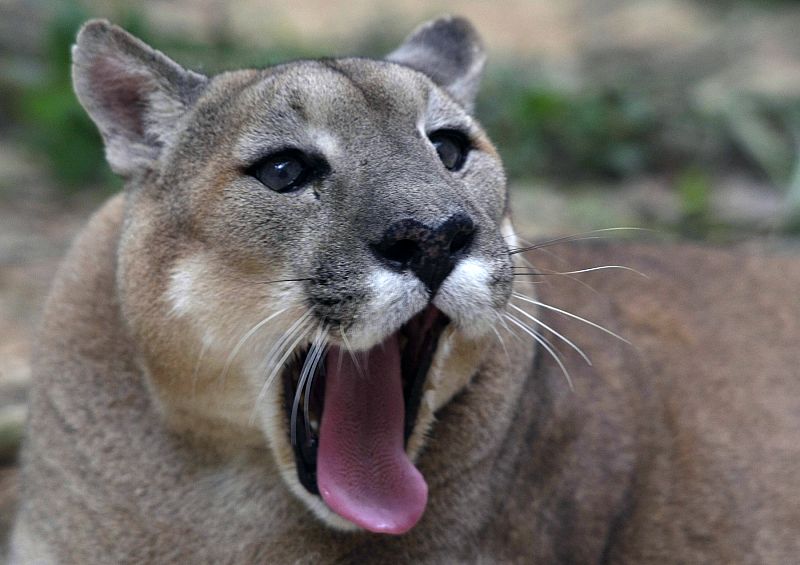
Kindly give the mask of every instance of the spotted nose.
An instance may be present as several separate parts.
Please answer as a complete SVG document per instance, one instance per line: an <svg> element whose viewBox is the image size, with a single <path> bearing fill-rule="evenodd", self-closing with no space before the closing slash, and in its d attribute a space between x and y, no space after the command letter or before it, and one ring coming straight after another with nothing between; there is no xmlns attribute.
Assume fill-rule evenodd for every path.
<svg viewBox="0 0 800 565"><path fill-rule="evenodd" d="M433 296L460 259L467 253L475 235L476 228L471 218L467 214L459 213L451 216L437 226L433 227L413 219L405 219L395 222L386 229L381 240L371 246L374 253L384 264L397 271L411 270L424 284Z"/></svg>

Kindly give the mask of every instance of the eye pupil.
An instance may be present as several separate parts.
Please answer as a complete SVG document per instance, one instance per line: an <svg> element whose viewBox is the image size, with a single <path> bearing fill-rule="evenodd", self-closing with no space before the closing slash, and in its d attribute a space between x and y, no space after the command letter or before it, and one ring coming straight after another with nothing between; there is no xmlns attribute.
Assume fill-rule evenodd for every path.
<svg viewBox="0 0 800 565"><path fill-rule="evenodd" d="M277 192L292 192L300 189L313 177L315 169L310 158L298 150L288 150L268 156L252 165L247 173L259 181L268 188Z"/></svg>
<svg viewBox="0 0 800 565"><path fill-rule="evenodd" d="M466 158L469 148L469 143L466 137L461 132L446 130L441 130L430 134L429 138L442 163L448 170L455 171L461 168Z"/></svg>
<svg viewBox="0 0 800 565"><path fill-rule="evenodd" d="M273 190L280 191L289 188L298 178L302 174L303 168L302 164L298 161L294 159L282 158L278 158L265 162L260 168L260 173L257 177L262 183Z"/></svg>
<svg viewBox="0 0 800 565"><path fill-rule="evenodd" d="M289 183L296 179L302 170L301 164L294 160L288 160L282 161L275 162L272 166L272 171L279 182L284 182Z"/></svg>
<svg viewBox="0 0 800 565"><path fill-rule="evenodd" d="M460 155L458 148L453 143L448 140L438 140L434 145L441 160L445 164L446 168L451 169L454 167Z"/></svg>

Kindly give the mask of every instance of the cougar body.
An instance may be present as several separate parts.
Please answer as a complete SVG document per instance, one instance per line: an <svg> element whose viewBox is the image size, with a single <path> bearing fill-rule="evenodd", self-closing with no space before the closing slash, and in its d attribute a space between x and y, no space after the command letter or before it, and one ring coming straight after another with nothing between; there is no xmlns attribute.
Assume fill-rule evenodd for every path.
<svg viewBox="0 0 800 565"><path fill-rule="evenodd" d="M74 50L76 91L104 137L110 166L128 178L128 187L96 213L63 262L46 307L34 362L28 433L23 456L24 491L12 542L12 563L790 563L800 554L800 347L800 261L790 256L664 244L553 242L523 253L511 225L502 165L470 111L484 57L473 29L463 20L447 17L424 25L384 61L353 59L303 62L207 77L191 73L105 21L86 24ZM641 272L599 270L572 276L552 274L616 264Z"/></svg>

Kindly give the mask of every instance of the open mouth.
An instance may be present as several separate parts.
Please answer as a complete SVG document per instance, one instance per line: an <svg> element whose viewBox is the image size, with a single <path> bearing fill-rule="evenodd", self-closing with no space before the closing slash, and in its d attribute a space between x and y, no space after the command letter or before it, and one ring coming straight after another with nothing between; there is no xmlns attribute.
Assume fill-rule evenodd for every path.
<svg viewBox="0 0 800 565"><path fill-rule="evenodd" d="M369 531L398 534L407 531L420 519L427 501L427 485L404 450L415 425L425 383L439 339L450 320L432 304L411 319L396 332L370 350L351 353L331 344L317 367L311 386L295 398L303 366L309 354L308 349L302 352L284 369L283 378L287 414L299 481L310 493L319 495L334 512Z"/></svg>

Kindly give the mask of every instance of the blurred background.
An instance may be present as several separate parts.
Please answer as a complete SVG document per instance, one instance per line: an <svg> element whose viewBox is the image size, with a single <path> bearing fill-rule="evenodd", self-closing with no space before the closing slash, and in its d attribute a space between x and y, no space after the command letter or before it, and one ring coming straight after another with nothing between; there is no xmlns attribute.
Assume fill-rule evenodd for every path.
<svg viewBox="0 0 800 565"><path fill-rule="evenodd" d="M184 65L206 73L244 66L263 66L293 58L353 54L381 56L422 20L447 12L469 16L484 37L490 59L477 113L497 144L508 169L518 230L530 237L571 234L604 227L642 226L656 229L661 236L746 245L767 245L797 253L800 217L800 3L787 0L472 0L468 1L418 0L367 1L299 0L288 2L245 0L74 1L0 0L0 465L13 462L23 420L31 335L59 257L89 214L122 186L105 165L99 136L73 96L69 75L69 49L79 25L90 17L106 17L130 30ZM9 467L0 467L0 491L16 489Z"/></svg>

